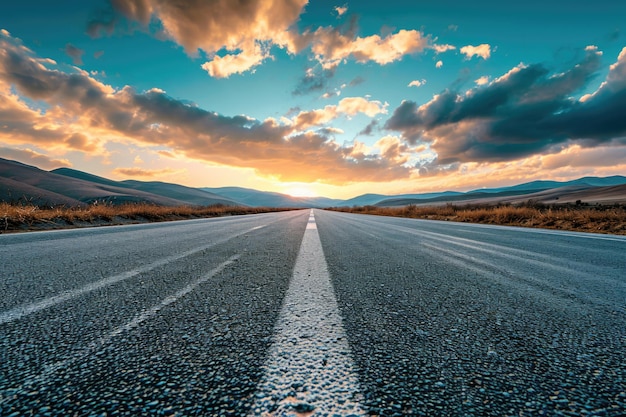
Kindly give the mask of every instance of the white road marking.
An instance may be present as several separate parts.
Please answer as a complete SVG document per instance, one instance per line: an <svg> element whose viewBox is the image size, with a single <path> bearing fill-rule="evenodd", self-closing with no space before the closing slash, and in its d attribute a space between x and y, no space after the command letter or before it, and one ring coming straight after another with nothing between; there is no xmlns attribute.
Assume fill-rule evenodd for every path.
<svg viewBox="0 0 626 417"><path fill-rule="evenodd" d="M317 225L316 224L314 215L312 211L311 211L307 225L306 229L317 229Z"/></svg>
<svg viewBox="0 0 626 417"><path fill-rule="evenodd" d="M206 282L221 271L226 267L236 261L241 255L234 255L226 261L222 263L212 270L206 275L188 285L174 294L167 297L158 304L138 315L132 320L124 325L119 327L110 333L106 338L105 342L114 337L124 332L132 329L136 327L144 321L150 318L159 312L164 307L175 302L197 288L200 285Z"/></svg>
<svg viewBox="0 0 626 417"><path fill-rule="evenodd" d="M65 291L57 295L44 299L40 301L22 305L7 311L0 313L0 324L11 322L42 310L48 308L110 285L129 279L143 273L148 272L159 267L197 253L230 240L236 236L233 236L190 250L168 257L159 260L150 264L96 281L76 289ZM256 230L266 226L265 225L254 227L243 232L237 236Z"/></svg>
<svg viewBox="0 0 626 417"><path fill-rule="evenodd" d="M153 317L162 309L178 300L194 290L200 285L205 283L238 259L241 255L235 255L223 262L203 276L172 295L165 298L158 304L138 314L130 321L116 328L104 336L91 343L85 348L75 354L70 358L45 366L44 371L36 376L25 381L23 387L45 379L49 376L72 365L97 351L113 339L123 333L135 328L145 321Z"/></svg>
<svg viewBox="0 0 626 417"><path fill-rule="evenodd" d="M293 274L275 330L273 342L264 368L265 374L257 389L256 402L250 412L250 416L292 416L296 415L315 416L349 415L366 416L366 409L358 403L362 398L350 350L328 271L314 217L311 213L294 269Z"/></svg>

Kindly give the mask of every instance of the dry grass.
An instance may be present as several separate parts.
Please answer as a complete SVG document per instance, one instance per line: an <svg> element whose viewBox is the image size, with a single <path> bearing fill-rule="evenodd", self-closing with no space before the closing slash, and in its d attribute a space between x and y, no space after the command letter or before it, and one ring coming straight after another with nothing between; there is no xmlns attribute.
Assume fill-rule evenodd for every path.
<svg viewBox="0 0 626 417"><path fill-rule="evenodd" d="M34 205L17 205L0 202L0 233L5 232L32 230L53 229L101 225L152 222L186 219L214 217L272 212L290 210L278 208L238 207L216 205L203 207L193 207L189 206L169 207L146 204L129 204L121 205L97 204L86 207L42 207Z"/></svg>
<svg viewBox="0 0 626 417"><path fill-rule="evenodd" d="M626 205L595 205L575 204L546 205L530 202L523 205L500 205L494 206L484 205L462 206L451 205L441 206L418 206L412 205L394 208L370 206L347 208L332 208L331 210L354 213L452 221L529 227L588 232L616 234L626 235Z"/></svg>

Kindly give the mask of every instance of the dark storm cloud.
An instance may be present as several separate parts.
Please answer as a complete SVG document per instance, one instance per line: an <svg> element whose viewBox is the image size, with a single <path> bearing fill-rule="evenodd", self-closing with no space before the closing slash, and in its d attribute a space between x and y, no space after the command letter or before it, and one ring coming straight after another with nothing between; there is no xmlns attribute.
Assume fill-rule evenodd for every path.
<svg viewBox="0 0 626 417"><path fill-rule="evenodd" d="M379 124L378 120L372 120L367 126L360 131L357 135L362 135L371 136L375 130L378 130L378 126Z"/></svg>
<svg viewBox="0 0 626 417"><path fill-rule="evenodd" d="M609 142L620 136L626 135L626 118L623 111L626 105L626 52L622 51L616 63L611 66L606 82L592 95L578 99L574 98L596 75L601 66L601 53L594 47L587 47L584 59L565 72L551 75L547 68L539 64L517 67L488 85L475 88L464 94L448 89L420 107L413 101L405 101L396 109L384 126L388 129L399 131L405 140L413 144L420 142L432 142L432 147L439 155L439 163L501 161L512 160L543 152L566 141L578 141L582 144Z"/></svg>

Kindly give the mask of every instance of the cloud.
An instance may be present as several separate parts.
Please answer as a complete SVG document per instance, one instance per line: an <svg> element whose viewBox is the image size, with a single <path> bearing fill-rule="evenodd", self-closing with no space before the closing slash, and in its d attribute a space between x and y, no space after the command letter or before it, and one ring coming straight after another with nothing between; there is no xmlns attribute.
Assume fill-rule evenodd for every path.
<svg viewBox="0 0 626 417"><path fill-rule="evenodd" d="M99 36L103 31L109 35L124 21L135 23L127 26L132 32L139 24L144 31L152 31L154 36L169 39L182 46L188 55L196 55L200 50L209 57L202 66L212 77L223 78L251 71L266 60L272 58L271 47L281 47L291 54L297 54L310 49L313 56L325 69L330 69L349 59L360 63L373 62L384 65L397 61L408 55L420 53L426 49L433 49L438 53L456 48L451 45L435 45L431 37L416 30L403 30L385 35L358 36L356 17L337 27L330 26L298 32L297 23L309 0L249 0L236 2L225 0L186 0L183 8L178 2L166 0L109 0L111 6L88 24L88 33L92 36ZM347 13L347 6L338 6L333 9L339 17Z"/></svg>
<svg viewBox="0 0 626 417"><path fill-rule="evenodd" d="M337 13L337 17L339 17L343 15L347 12L348 8L347 5L342 5L344 6L336 6L333 10Z"/></svg>
<svg viewBox="0 0 626 417"><path fill-rule="evenodd" d="M537 154L558 152L562 149L575 144L585 147L620 145L626 144L626 120L623 116L623 109L626 105L626 47L619 55L617 62L611 65L606 79L594 93L581 100L575 98L594 78L601 67L601 53L595 48L587 48L584 59L565 72L552 74L541 64L526 65L521 64L487 85L480 86L463 93L447 90L435 96L428 102L419 106L414 102L405 101L394 111L385 128L402 132L402 138L410 143L428 143L438 155L437 163L442 165L460 162L486 162L515 160Z"/></svg>
<svg viewBox="0 0 626 417"><path fill-rule="evenodd" d="M483 44L476 46L468 45L461 48L460 52L465 55L468 60L475 56L478 56L486 60L486 59L490 58L491 52L491 46L488 44Z"/></svg>
<svg viewBox="0 0 626 417"><path fill-rule="evenodd" d="M402 59L405 55L418 53L423 51L431 45L431 38L416 30L401 30L383 37L376 35L361 37L356 35L356 23L353 19L347 26L337 28L331 27L322 27L313 32L306 32L300 37L308 42L315 57L325 68L331 68L348 59L353 59L357 62L364 63L371 61L381 65L388 64Z"/></svg>
<svg viewBox="0 0 626 417"><path fill-rule="evenodd" d="M407 144L399 138L395 136L390 136L388 135L378 140L372 147L379 149L381 154L385 159L394 161L396 164L401 165L407 163L409 159L411 150Z"/></svg>
<svg viewBox="0 0 626 417"><path fill-rule="evenodd" d="M86 135L82 133L78 132L72 134L67 137L64 141L68 148L82 151L88 153L103 153L103 150L99 143L91 139Z"/></svg>
<svg viewBox="0 0 626 417"><path fill-rule="evenodd" d="M326 99L328 99L341 95L341 91L339 90L335 90L337 91L328 92L324 92L326 93L322 94L321 98Z"/></svg>
<svg viewBox="0 0 626 417"><path fill-rule="evenodd" d="M373 134L374 130L377 130L379 122L376 120L372 120L367 126L360 131L357 135L363 135L370 136Z"/></svg>
<svg viewBox="0 0 626 417"><path fill-rule="evenodd" d="M312 92L321 91L327 88L329 82L334 76L336 71L336 67L330 68L323 68L320 66L317 66L307 69L304 76L299 80L295 88L292 92L293 95L304 95Z"/></svg>
<svg viewBox="0 0 626 417"><path fill-rule="evenodd" d="M408 87L419 87L425 84L426 82L426 80L424 79L420 80L415 80L411 81L408 85Z"/></svg>
<svg viewBox="0 0 626 417"><path fill-rule="evenodd" d="M210 61L208 61L201 66L205 70L213 77L218 78L227 78L233 74L240 74L250 70L260 64L266 59L270 57L269 51L262 48L258 43L251 48L240 52L236 54L227 54L223 56L216 56Z"/></svg>
<svg viewBox="0 0 626 417"><path fill-rule="evenodd" d="M388 103L382 103L379 101L370 101L361 97L347 97L340 101L337 107L337 111L344 114L352 116L356 115L358 113L363 113L370 117L374 117L375 115L387 112Z"/></svg>
<svg viewBox="0 0 626 417"><path fill-rule="evenodd" d="M125 168L121 167L113 170L114 174L119 175L130 177L135 177L152 178L174 173L179 171L168 168L160 169L147 169L135 167L131 167Z"/></svg>
<svg viewBox="0 0 626 417"><path fill-rule="evenodd" d="M162 30L157 34L172 40L183 47L188 54L195 55L200 50L207 54L209 58L202 66L212 77L221 78L251 70L270 57L269 47L274 44L281 46L285 44L286 32L297 20L308 0L250 0L237 2L225 0L206 1L202 0L186 0L184 4L167 0L111 0L112 14L104 12L102 17L91 22L87 31L95 37L103 30L110 34L119 23L121 17L139 23L147 30L151 22L158 22ZM226 54L218 54L221 50Z"/></svg>
<svg viewBox="0 0 626 417"><path fill-rule="evenodd" d="M81 65L83 64L82 57L83 53L84 55L84 50L78 48L70 43L67 43L65 48L65 52L68 56L72 58L74 64L77 65Z"/></svg>
<svg viewBox="0 0 626 417"><path fill-rule="evenodd" d="M490 76L482 76L475 80L475 83L479 86L481 86L487 84L489 81Z"/></svg>
<svg viewBox="0 0 626 417"><path fill-rule="evenodd" d="M443 53L452 50L456 50L456 47L452 45L446 44L434 44L433 46L432 44L432 48L435 52L437 54Z"/></svg>
<svg viewBox="0 0 626 417"><path fill-rule="evenodd" d="M382 113L386 113L388 104L377 101L370 101L361 97L347 97L339 101L338 105L327 105L322 109L318 109L307 111L302 111L293 118L293 125L296 130L304 130L314 126L321 126L342 115L349 116L354 116L360 113L367 115L370 118Z"/></svg>
<svg viewBox="0 0 626 417"><path fill-rule="evenodd" d="M362 76L358 76L356 77L350 81L348 85L351 87L353 87L361 84L365 82L365 78L362 77Z"/></svg>
<svg viewBox="0 0 626 417"><path fill-rule="evenodd" d="M595 148L584 148L579 145L574 145L554 154L542 156L540 160L542 168L547 170L566 169L572 169L579 170L582 168L587 168L614 167L626 164L626 147L602 146Z"/></svg>
<svg viewBox="0 0 626 417"><path fill-rule="evenodd" d="M387 181L410 177L412 170L376 153L353 155L354 145L340 145L332 139L333 127L316 132L298 131L291 121L268 118L262 121L244 115L226 116L168 96L164 91L156 88L141 93L130 87L114 88L94 79L85 71L73 68L65 72L49 61L38 57L18 40L3 33L0 38L0 140L9 143L21 144L34 142L64 151L77 148L87 152L91 144L103 146L110 142L154 149L159 147L163 156L171 155L235 167L252 168L261 175L284 181L317 181L333 184L342 184L360 181ZM356 97L348 97L329 109L321 109L331 115L352 116L358 114L372 116L386 112L387 104ZM43 103L46 112L30 108L36 103Z"/></svg>
<svg viewBox="0 0 626 417"><path fill-rule="evenodd" d="M63 167L71 167L72 165L67 159L53 159L48 156L29 149L21 149L5 147L0 147L0 155L6 159L12 159L27 164L31 164L40 168L48 170Z"/></svg>

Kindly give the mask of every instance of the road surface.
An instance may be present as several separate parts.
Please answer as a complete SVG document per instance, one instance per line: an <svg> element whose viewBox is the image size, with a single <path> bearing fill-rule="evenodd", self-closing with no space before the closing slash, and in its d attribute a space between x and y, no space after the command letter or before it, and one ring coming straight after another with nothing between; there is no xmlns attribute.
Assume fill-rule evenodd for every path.
<svg viewBox="0 0 626 417"><path fill-rule="evenodd" d="M626 241L624 237L356 215L315 210L153 224L6 235L0 235L0 415L181 415L229 416L416 415L554 415L620 416L626 414Z"/></svg>

